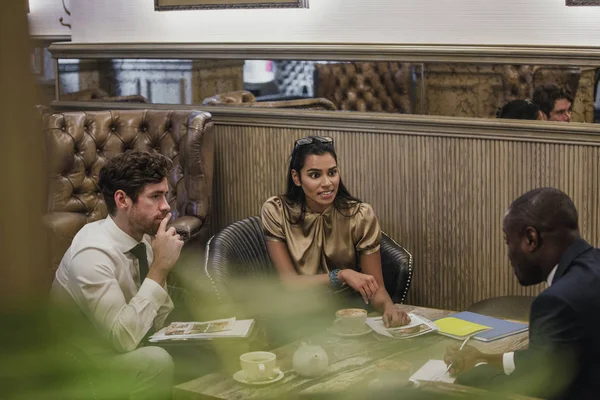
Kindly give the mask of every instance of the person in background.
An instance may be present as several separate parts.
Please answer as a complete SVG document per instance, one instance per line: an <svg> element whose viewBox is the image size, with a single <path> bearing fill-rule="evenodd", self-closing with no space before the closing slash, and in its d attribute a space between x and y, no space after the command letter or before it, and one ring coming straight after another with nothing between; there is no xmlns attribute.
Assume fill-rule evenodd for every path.
<svg viewBox="0 0 600 400"><path fill-rule="evenodd" d="M532 98L532 102L538 106L539 108L540 119L544 120L564 122L570 122L572 109L573 98L570 92L562 88L555 84L547 84L536 87L534 90Z"/></svg>
<svg viewBox="0 0 600 400"><path fill-rule="evenodd" d="M600 336L600 250L593 247L580 237L577 211L572 201L566 194L555 188L539 188L526 193L511 203L504 217L503 227L509 258L520 285L528 286L546 282L548 286L532 303L530 317L528 349L502 354L485 354L470 346L458 350L457 345L447 349L445 360L452 374L458 374L457 383L501 391L514 392L534 397L558 399L597 399L600 392Z"/></svg>
<svg viewBox="0 0 600 400"><path fill-rule="evenodd" d="M499 109L496 114L497 118L511 119L534 120L538 120L542 119L539 111L539 107L528 100L521 100L517 99L509 102Z"/></svg>
<svg viewBox="0 0 600 400"><path fill-rule="evenodd" d="M380 249L381 231L378 220L371 206L352 196L342 182L332 138L312 136L296 140L291 156L287 176L287 186L285 195L271 197L262 205L261 215L268 253L284 285L290 287L323 286L336 290L346 287L358 293L366 304L370 304L377 310L383 313L384 324L389 327L406 325L411 321L407 314L395 307L384 286L381 263Z"/></svg>
<svg viewBox="0 0 600 400"><path fill-rule="evenodd" d="M52 288L52 299L59 305L73 305L101 337L96 346L80 346L82 351L97 359L109 359L109 368L119 375L118 384L131 399L169 399L173 383L174 364L171 357L163 348L153 346L137 347L151 329L160 329L174 306L166 290L166 279L179 257L183 242L173 227L166 227L171 215L166 197L168 190L167 176L173 163L163 155L133 150L116 156L108 161L100 172L98 185L103 195L109 214L105 219L87 224L77 233L59 265ZM77 346L77 341L76 337L72 345Z"/></svg>

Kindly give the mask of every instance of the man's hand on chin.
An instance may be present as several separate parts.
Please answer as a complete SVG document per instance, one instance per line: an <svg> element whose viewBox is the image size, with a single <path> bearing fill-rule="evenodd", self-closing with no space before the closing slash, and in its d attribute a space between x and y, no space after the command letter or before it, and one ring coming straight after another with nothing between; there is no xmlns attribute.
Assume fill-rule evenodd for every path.
<svg viewBox="0 0 600 400"><path fill-rule="evenodd" d="M183 242L180 236L176 231L174 227L166 228L167 224L171 217L170 212L161 222L157 232L152 241L152 247L154 254L154 260L151 266L147 277L154 280L164 287L166 283L167 276L179 258Z"/></svg>

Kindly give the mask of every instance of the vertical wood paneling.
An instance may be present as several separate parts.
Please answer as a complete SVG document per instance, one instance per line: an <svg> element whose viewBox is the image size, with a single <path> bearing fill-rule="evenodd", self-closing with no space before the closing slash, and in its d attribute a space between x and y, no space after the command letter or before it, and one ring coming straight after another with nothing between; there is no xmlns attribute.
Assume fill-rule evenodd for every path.
<svg viewBox="0 0 600 400"><path fill-rule="evenodd" d="M501 224L505 210L512 200L529 189L542 186L555 186L565 191L572 197L579 209L582 235L594 245L599 243L599 209L600 149L596 146L411 135L242 126L216 125L215 187L213 215L215 231L237 220L259 213L261 205L267 197L283 192L288 158L295 139L310 135L328 135L334 137L343 181L352 193L373 205L384 231L412 252L415 258L415 274L408 301L417 305L454 309L464 309L474 302L493 296L513 294L537 294L542 287L523 288L519 286L508 263Z"/></svg>

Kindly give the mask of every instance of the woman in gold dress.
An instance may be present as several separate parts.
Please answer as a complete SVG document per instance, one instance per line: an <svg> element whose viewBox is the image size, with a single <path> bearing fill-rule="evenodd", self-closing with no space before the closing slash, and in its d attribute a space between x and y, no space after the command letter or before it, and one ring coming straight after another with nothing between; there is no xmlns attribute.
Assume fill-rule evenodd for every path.
<svg viewBox="0 0 600 400"><path fill-rule="evenodd" d="M382 313L384 324L389 327L406 325L411 321L407 314L395 307L383 283L380 251L381 231L377 218L371 206L352 196L341 181L332 138L315 136L296 140L291 156L287 177L286 195L270 197L262 206L261 215L268 253L284 285L291 287L328 286L335 291L346 287L360 294L364 302Z"/></svg>

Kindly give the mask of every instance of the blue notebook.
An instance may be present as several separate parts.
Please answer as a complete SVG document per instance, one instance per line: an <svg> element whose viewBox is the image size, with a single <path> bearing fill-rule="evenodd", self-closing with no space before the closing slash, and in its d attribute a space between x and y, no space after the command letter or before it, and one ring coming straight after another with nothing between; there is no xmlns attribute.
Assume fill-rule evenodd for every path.
<svg viewBox="0 0 600 400"><path fill-rule="evenodd" d="M514 322L465 311L449 315L449 317L454 317L493 328L473 335L474 339L487 342L499 339L516 334L524 332L528 330L528 324Z"/></svg>

